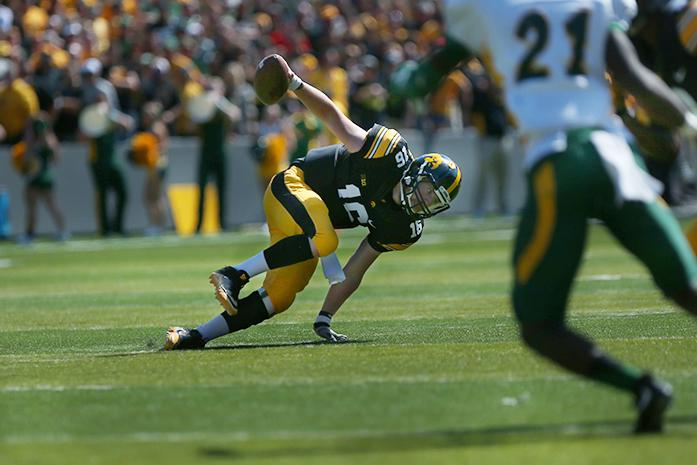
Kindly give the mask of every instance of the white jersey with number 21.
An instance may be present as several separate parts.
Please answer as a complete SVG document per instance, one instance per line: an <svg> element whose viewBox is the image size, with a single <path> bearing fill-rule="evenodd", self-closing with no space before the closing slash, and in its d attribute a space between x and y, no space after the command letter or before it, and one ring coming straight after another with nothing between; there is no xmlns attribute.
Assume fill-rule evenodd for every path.
<svg viewBox="0 0 697 465"><path fill-rule="evenodd" d="M520 132L537 142L538 156L543 150L562 149L565 145L564 130L582 127L611 127L613 108L608 84L605 78L605 45L611 22L615 19L611 0L444 0L447 35L483 58L504 90L507 108L515 116ZM534 154L528 153L526 158L539 158ZM528 167L531 160L525 160Z"/></svg>

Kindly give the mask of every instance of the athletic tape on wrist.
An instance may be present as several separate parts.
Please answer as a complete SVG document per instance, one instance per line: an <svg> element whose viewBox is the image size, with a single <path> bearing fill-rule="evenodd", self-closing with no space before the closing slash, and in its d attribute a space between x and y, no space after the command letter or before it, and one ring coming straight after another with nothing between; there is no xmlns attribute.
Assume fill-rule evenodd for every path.
<svg viewBox="0 0 697 465"><path fill-rule="evenodd" d="M315 326L330 326L331 324L331 319L332 319L330 315L324 314L322 314L326 312L321 312L317 317L315 322Z"/></svg>
<svg viewBox="0 0 697 465"><path fill-rule="evenodd" d="M294 74L293 75L289 84L289 89L293 91L300 89L304 84L304 83L301 78Z"/></svg>

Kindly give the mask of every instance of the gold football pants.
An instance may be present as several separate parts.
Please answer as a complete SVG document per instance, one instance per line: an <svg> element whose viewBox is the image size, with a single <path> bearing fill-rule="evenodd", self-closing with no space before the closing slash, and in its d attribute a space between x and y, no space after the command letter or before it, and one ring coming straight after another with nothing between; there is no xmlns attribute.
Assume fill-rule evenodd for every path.
<svg viewBox="0 0 697 465"><path fill-rule="evenodd" d="M270 235L271 245L286 237L304 234L311 238L318 251L320 256L326 256L335 251L338 245L338 237L331 223L327 206L317 193L305 183L303 170L296 166L277 174L267 188L264 197L263 203ZM275 313L280 313L289 308L298 293L304 289L315 271L319 259L313 258L296 264L271 270L267 272L263 285L273 305Z"/></svg>

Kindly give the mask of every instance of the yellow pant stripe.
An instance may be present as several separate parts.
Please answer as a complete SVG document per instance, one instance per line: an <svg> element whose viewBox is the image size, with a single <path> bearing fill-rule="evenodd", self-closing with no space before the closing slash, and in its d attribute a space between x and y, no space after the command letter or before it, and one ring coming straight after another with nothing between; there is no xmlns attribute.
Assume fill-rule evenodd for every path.
<svg viewBox="0 0 697 465"><path fill-rule="evenodd" d="M685 233L688 241L694 254L697 255L697 220L695 220L690 226Z"/></svg>
<svg viewBox="0 0 697 465"><path fill-rule="evenodd" d="M545 162L537 171L534 176L533 183L537 209L536 222L532 239L519 258L516 268L516 278L519 283L524 284L529 280L547 250L555 228L556 220L556 186L554 169L551 162Z"/></svg>

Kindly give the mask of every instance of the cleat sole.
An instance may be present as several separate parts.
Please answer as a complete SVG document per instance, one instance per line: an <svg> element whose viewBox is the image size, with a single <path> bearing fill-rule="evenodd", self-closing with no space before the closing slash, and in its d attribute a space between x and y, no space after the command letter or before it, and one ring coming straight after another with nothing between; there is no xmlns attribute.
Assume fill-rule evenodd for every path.
<svg viewBox="0 0 697 465"><path fill-rule="evenodd" d="M225 311L232 316L236 315L238 313L237 309L230 300L222 287L221 279L222 277L219 273L213 272L209 277L209 282L214 286L215 290L215 296L218 301Z"/></svg>
<svg viewBox="0 0 697 465"><path fill-rule="evenodd" d="M175 327L171 327L167 330L164 348L167 351L174 350L180 341L180 336L177 331Z"/></svg>

